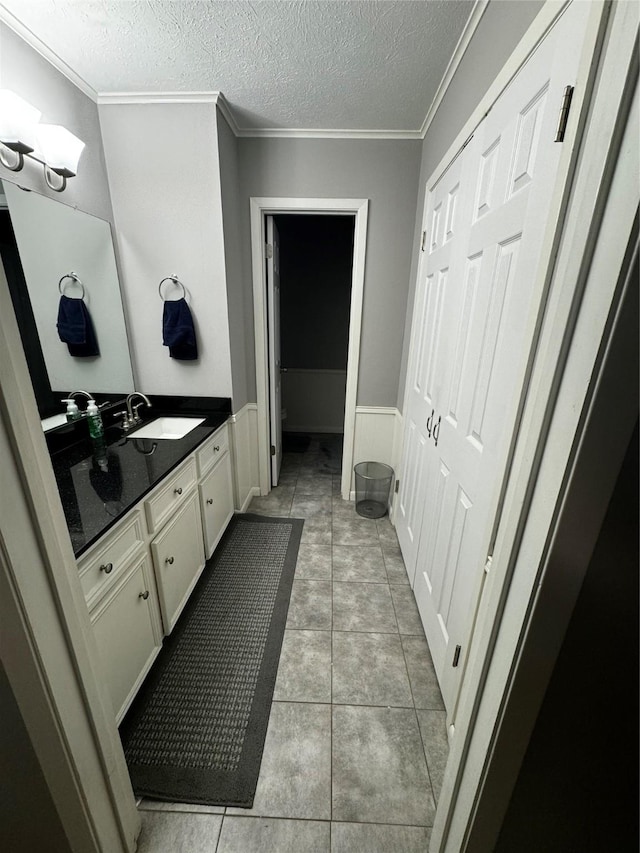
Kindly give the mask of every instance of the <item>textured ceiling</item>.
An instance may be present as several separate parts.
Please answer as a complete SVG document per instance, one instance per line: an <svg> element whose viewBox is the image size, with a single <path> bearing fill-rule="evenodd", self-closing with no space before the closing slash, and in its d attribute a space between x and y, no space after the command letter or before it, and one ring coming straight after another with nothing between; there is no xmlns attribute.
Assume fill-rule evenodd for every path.
<svg viewBox="0 0 640 853"><path fill-rule="evenodd" d="M1 5L56 54L97 93L168 93L222 91L240 128L278 128L419 131L475 2L471 0L410 0L406 2L307 0L299 2L238 0L234 2L168 0L1 0Z"/></svg>

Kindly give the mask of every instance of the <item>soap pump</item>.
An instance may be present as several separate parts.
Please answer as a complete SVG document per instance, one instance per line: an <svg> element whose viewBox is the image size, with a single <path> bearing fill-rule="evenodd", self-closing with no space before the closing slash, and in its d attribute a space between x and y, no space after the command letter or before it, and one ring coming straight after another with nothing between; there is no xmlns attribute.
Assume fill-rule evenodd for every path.
<svg viewBox="0 0 640 853"><path fill-rule="evenodd" d="M101 414L94 399L92 398L88 400L86 412L90 437L96 439L102 437L104 433L104 427Z"/></svg>
<svg viewBox="0 0 640 853"><path fill-rule="evenodd" d="M77 405L75 399L71 398L66 398L61 401L67 404L66 417L67 422L71 422L76 420L80 418L80 413Z"/></svg>

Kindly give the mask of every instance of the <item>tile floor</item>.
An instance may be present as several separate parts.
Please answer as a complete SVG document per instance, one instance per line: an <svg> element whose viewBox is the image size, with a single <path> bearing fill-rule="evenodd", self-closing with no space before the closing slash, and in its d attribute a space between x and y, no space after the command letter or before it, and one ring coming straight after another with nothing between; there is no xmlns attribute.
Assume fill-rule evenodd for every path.
<svg viewBox="0 0 640 853"><path fill-rule="evenodd" d="M305 452L284 454L280 485L266 497L254 498L249 511L268 515L305 517L305 521L256 797L252 810L141 801L143 828L137 853L367 853L424 853L427 848L448 751L442 698L393 528L388 519L370 520L357 516L353 504L340 499L336 437L316 435Z"/></svg>

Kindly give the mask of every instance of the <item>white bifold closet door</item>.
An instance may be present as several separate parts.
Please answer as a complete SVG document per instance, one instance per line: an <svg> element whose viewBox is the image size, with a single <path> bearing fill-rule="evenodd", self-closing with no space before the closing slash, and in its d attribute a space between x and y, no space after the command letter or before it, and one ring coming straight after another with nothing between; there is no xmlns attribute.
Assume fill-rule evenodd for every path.
<svg viewBox="0 0 640 853"><path fill-rule="evenodd" d="M449 716L453 712L483 578L536 330L536 322L543 298L543 277L537 274L563 144L554 142L563 91L567 85L574 85L590 4L573 3L509 84L468 142L434 186L429 189L425 200L426 239L417 284L405 402L405 428L401 486L396 511L397 532Z"/></svg>

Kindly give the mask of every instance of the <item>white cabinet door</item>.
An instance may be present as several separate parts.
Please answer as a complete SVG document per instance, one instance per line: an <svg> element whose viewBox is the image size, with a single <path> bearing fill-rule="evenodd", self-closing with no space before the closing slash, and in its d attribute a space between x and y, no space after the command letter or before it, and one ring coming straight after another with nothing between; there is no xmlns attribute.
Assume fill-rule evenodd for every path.
<svg viewBox="0 0 640 853"><path fill-rule="evenodd" d="M200 486L200 493L205 549L207 559L211 556L234 512L234 507L231 464L230 456L228 452L203 479Z"/></svg>
<svg viewBox="0 0 640 853"><path fill-rule="evenodd" d="M170 634L196 582L205 562L198 493L195 489L171 521L167 523L160 534L152 541L151 545L161 610L165 633Z"/></svg>
<svg viewBox="0 0 640 853"><path fill-rule="evenodd" d="M125 571L109 593L97 603L90 613L92 625L103 667L102 675L110 693L117 722L121 720L137 690L152 664L162 644L162 632L157 608L153 576L146 551Z"/></svg>
<svg viewBox="0 0 640 853"><path fill-rule="evenodd" d="M536 322L544 296L544 277L537 274L562 147L554 141L559 107L565 86L574 84L589 4L573 4L504 91L457 160L427 194L427 238L417 295L411 366L407 390L405 453L398 536L410 571L414 567L414 592L448 712L453 712L479 593L521 400L526 386L527 366L535 344Z"/></svg>

